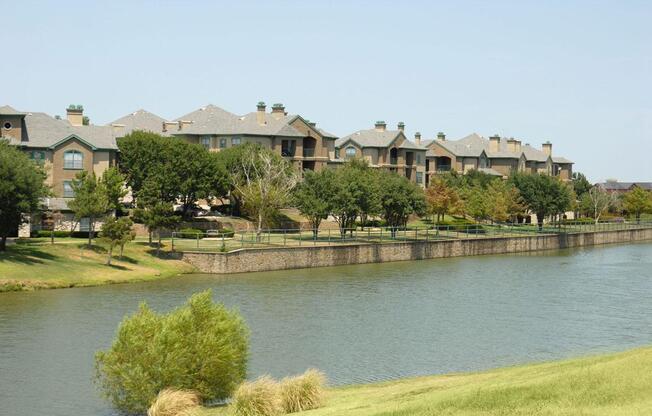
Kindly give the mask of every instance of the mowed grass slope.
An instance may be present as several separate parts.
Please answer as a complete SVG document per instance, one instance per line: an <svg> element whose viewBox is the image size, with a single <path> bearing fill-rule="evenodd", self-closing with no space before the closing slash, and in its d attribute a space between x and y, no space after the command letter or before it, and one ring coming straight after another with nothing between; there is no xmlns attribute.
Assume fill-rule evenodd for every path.
<svg viewBox="0 0 652 416"><path fill-rule="evenodd" d="M484 416L529 415L592 415L596 416L613 415L652 415L652 347L617 354L501 369L480 373L425 377L374 384L336 388L330 391L326 406L320 409L297 413L313 416L326 415L381 416L434 415ZM229 414L226 408L204 409L203 416L217 416Z"/></svg>
<svg viewBox="0 0 652 416"><path fill-rule="evenodd" d="M192 267L187 263L177 260L158 258L154 255L155 249L142 242L133 242L126 245L122 261L118 259L118 250L114 249L113 261L111 266L106 265L107 251L103 245L95 241L91 249L87 248L85 239L60 238L52 246L48 239L38 239L20 240L15 244L8 245L5 253L0 252L0 291L27 290L46 288L57 288L81 286L87 286L148 280L165 277L192 271Z"/></svg>

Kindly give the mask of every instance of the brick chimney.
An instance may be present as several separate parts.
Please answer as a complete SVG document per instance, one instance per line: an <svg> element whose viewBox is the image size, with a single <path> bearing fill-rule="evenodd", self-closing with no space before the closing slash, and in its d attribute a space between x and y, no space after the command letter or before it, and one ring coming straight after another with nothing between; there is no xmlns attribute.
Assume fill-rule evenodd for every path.
<svg viewBox="0 0 652 416"><path fill-rule="evenodd" d="M169 130L174 129L174 127L177 127L179 123L178 122L170 121L166 121L162 122L162 130L163 132L167 132Z"/></svg>
<svg viewBox="0 0 652 416"><path fill-rule="evenodd" d="M421 145L421 134L420 132L416 132L414 136L415 142L417 145Z"/></svg>
<svg viewBox="0 0 652 416"><path fill-rule="evenodd" d="M399 131L404 132L405 127L405 123L403 122L398 122L397 127Z"/></svg>
<svg viewBox="0 0 652 416"><path fill-rule="evenodd" d="M386 125L385 121L376 121L375 126L375 130L379 132L384 132L386 129Z"/></svg>
<svg viewBox="0 0 652 416"><path fill-rule="evenodd" d="M520 146L520 142L512 137L507 140L507 145L508 151L514 153L518 153L518 149Z"/></svg>
<svg viewBox="0 0 652 416"><path fill-rule="evenodd" d="M194 122L187 120L179 120L177 123L178 127L178 131L182 131L183 130L183 126L187 124L191 124Z"/></svg>
<svg viewBox="0 0 652 416"><path fill-rule="evenodd" d="M285 112L285 108L283 104L281 103L274 103L272 107L272 116L276 119L278 120L284 117L286 113Z"/></svg>
<svg viewBox="0 0 652 416"><path fill-rule="evenodd" d="M489 144L489 151L493 153L495 153L499 151L500 147L500 141L501 139L499 135L494 135L489 138L490 143Z"/></svg>
<svg viewBox="0 0 652 416"><path fill-rule="evenodd" d="M546 141L546 142L542 144L542 150L547 156L551 156L552 154L552 144L550 141Z"/></svg>
<svg viewBox="0 0 652 416"><path fill-rule="evenodd" d="M258 124L261 125L265 125L265 119L266 105L263 101L259 101L257 104L257 108L256 119Z"/></svg>
<svg viewBox="0 0 652 416"><path fill-rule="evenodd" d="M67 115L67 119L72 126L83 126L83 105L76 105L70 104L66 110Z"/></svg>
<svg viewBox="0 0 652 416"><path fill-rule="evenodd" d="M446 137L446 135L442 132L438 132L437 137L437 139L441 141L445 141Z"/></svg>

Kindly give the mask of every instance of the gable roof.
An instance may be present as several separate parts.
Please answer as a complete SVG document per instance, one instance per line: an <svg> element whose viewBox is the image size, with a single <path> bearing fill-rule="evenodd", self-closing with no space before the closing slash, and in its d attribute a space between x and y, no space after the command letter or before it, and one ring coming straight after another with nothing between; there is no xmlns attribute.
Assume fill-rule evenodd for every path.
<svg viewBox="0 0 652 416"><path fill-rule="evenodd" d="M389 147L398 137L402 135L405 137L402 131L398 130L391 130L379 131L375 129L368 129L366 130L361 130L336 140L335 145L336 147L340 147L347 143L349 140L355 142L360 147L378 147L382 148ZM410 141L406 139L399 147L402 148L418 150L426 150L426 148Z"/></svg>
<svg viewBox="0 0 652 416"><path fill-rule="evenodd" d="M27 113L23 113L16 110L12 107L8 105L3 105L5 106L0 106L0 115L8 115L25 116L26 114Z"/></svg>
<svg viewBox="0 0 652 416"><path fill-rule="evenodd" d="M635 186L639 187L645 190L652 191L652 182L627 182L611 181L607 181L603 183L599 183L596 185L606 190L613 191L624 191L629 190Z"/></svg>
<svg viewBox="0 0 652 416"><path fill-rule="evenodd" d="M77 138L86 143L91 147L95 149L105 149L118 150L112 128L109 126L97 126L93 125L85 126L73 126L66 120L56 119L42 112L36 112L34 113L27 113L24 119L24 129L23 140L13 139L10 140L11 144L28 147L41 148L48 148L59 144L73 138Z"/></svg>
<svg viewBox="0 0 652 416"><path fill-rule="evenodd" d="M166 120L159 116L143 109L141 109L126 115L108 124L108 126L121 125L125 127L120 131L120 135L126 135L136 130L140 130L147 131L163 135L170 135L166 132L163 132L163 124Z"/></svg>

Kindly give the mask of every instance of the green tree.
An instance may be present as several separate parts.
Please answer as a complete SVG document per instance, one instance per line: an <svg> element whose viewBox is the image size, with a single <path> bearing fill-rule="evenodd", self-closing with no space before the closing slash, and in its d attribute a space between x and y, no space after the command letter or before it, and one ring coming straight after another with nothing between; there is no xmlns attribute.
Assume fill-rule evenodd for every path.
<svg viewBox="0 0 652 416"><path fill-rule="evenodd" d="M525 204L529 210L537 215L538 227L542 231L544 218L553 215L558 215L566 211L571 205L572 191L557 178L543 174L534 174L516 173L510 177L510 181L518 190Z"/></svg>
<svg viewBox="0 0 652 416"><path fill-rule="evenodd" d="M593 218L596 224L599 222L600 218L607 210L615 205L616 199L616 195L608 192L598 186L594 186L587 192L583 193L580 202L580 210Z"/></svg>
<svg viewBox="0 0 652 416"><path fill-rule="evenodd" d="M25 154L4 140L0 140L0 251L6 251L6 239L20 227L26 220L25 214L36 212L39 208L41 199L50 193L45 184L46 174L37 164L32 162Z"/></svg>
<svg viewBox="0 0 652 416"><path fill-rule="evenodd" d="M424 214L426 207L424 193L421 188L404 177L400 176L395 173L385 171L379 174L379 178L382 185L380 189L380 196L382 215L390 228L392 237L395 238L398 227L403 226L407 223L409 216L413 214Z"/></svg>
<svg viewBox="0 0 652 416"><path fill-rule="evenodd" d="M642 214L652 212L652 194L649 192L638 186L634 186L632 189L623 195L623 209L630 215L634 215L636 219L637 223L639 223Z"/></svg>
<svg viewBox="0 0 652 416"><path fill-rule="evenodd" d="M149 238L149 244L152 245L152 234L156 231L158 240L156 255L159 255L161 247L161 231L165 229L174 229L182 219L174 213L172 202L167 201L161 197L163 185L158 182L161 177L155 176L147 179L143 185L138 202L137 208L134 213L134 217L139 221L143 223L148 230Z"/></svg>
<svg viewBox="0 0 652 416"><path fill-rule="evenodd" d="M574 191L578 198L581 198L585 193L589 191L592 187L591 183L589 182L584 174L580 172L574 172L572 175L572 183Z"/></svg>
<svg viewBox="0 0 652 416"><path fill-rule="evenodd" d="M130 241L132 234L132 228L133 224L132 220L127 217L122 217L118 219L114 217L109 217L104 223L101 228L101 239L107 242L109 246L108 252L107 265L111 265L113 249L116 245L121 245L121 257L122 255L122 248L127 241Z"/></svg>
<svg viewBox="0 0 652 416"><path fill-rule="evenodd" d="M125 187L125 178L116 167L111 167L103 172L101 179L107 198L110 209L120 212L122 207L121 202L122 198L127 194L127 190Z"/></svg>
<svg viewBox="0 0 652 416"><path fill-rule="evenodd" d="M463 188L462 195L464 202L465 213L473 218L477 221L483 221L487 220L491 217L492 203L490 196L484 188L480 185L473 185Z"/></svg>
<svg viewBox="0 0 652 416"><path fill-rule="evenodd" d="M185 305L166 314L158 314L143 303L134 315L126 317L119 325L116 338L108 350L98 352L95 357L96 371L96 381L102 389L104 396L120 411L127 414L143 414L162 389L171 388L197 391L203 401L210 402L226 399L245 378L247 369L249 332L243 319L236 311L230 311L220 304L213 304L210 289L192 296Z"/></svg>
<svg viewBox="0 0 652 416"><path fill-rule="evenodd" d="M428 213L436 217L435 221L438 225L441 217L442 219L448 214L453 214L462 210L462 201L458 191L448 184L445 179L435 175L425 192L427 208Z"/></svg>
<svg viewBox="0 0 652 416"><path fill-rule="evenodd" d="M332 202L335 189L335 173L330 169L324 169L319 172L309 171L305 173L303 181L298 184L294 192L293 198L295 206L303 216L307 218L313 230L314 238L317 238L318 230L322 220L327 218L332 209Z"/></svg>
<svg viewBox="0 0 652 416"><path fill-rule="evenodd" d="M104 216L110 210L110 206L105 186L92 172L82 171L76 175L76 179L72 184L74 194L74 198L68 202L68 207L74 212L75 217L78 221L84 218L88 218L89 222L88 247L92 246L92 239L94 234L96 221Z"/></svg>
<svg viewBox="0 0 652 416"><path fill-rule="evenodd" d="M135 131L117 140L120 153L120 162L119 166L120 170L125 177L126 183L131 189L133 194L136 199L143 186L146 179L160 174L165 173L162 168L163 162L165 158L166 148L172 139L165 138L155 133L140 131Z"/></svg>

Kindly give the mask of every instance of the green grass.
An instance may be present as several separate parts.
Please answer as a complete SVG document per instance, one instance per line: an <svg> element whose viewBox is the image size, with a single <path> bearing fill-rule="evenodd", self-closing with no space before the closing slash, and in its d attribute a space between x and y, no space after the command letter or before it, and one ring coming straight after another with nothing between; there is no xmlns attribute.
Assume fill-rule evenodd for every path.
<svg viewBox="0 0 652 416"><path fill-rule="evenodd" d="M404 416L449 415L463 416L590 415L595 416L618 415L652 415L652 348L643 348L622 353L501 369L479 373L424 377L375 384L344 387L330 390L326 405L320 409L296 413L300 415ZM204 409L202 416L220 416L229 414L227 408Z"/></svg>
<svg viewBox="0 0 652 416"><path fill-rule="evenodd" d="M126 245L123 260L118 260L118 250L114 250L114 258L111 266L106 265L107 255L106 248L101 244L94 243L92 248L87 248L85 239L62 238L55 241L53 246L48 239L34 238L26 240L20 240L15 244L8 245L6 253L0 252L0 292L7 291L32 290L46 288L58 288L130 282L156 279L193 271L192 266L182 261L155 257L153 248L148 246L146 242L138 241Z"/></svg>

